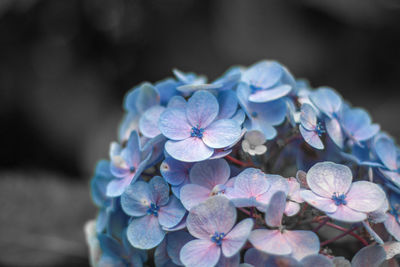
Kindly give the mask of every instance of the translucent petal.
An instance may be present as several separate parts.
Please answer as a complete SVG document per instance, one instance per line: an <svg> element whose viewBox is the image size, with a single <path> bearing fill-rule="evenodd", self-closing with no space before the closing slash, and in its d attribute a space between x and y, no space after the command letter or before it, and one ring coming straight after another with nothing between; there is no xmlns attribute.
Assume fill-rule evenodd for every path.
<svg viewBox="0 0 400 267"><path fill-rule="evenodd" d="M295 231L285 231L283 235L287 243L291 246L292 250L291 256L296 259L299 260L309 255L318 254L320 247L320 243L318 237L314 232L310 231L297 230Z"/></svg>
<svg viewBox="0 0 400 267"><path fill-rule="evenodd" d="M127 187L126 191L122 194L121 199L121 206L125 213L131 216L136 216L136 217L145 215L152 202L152 199L150 187L147 183L142 181L139 181Z"/></svg>
<svg viewBox="0 0 400 267"><path fill-rule="evenodd" d="M195 127L205 128L217 117L219 110L219 105L217 100L214 95L206 91L197 91L188 101L186 111L187 118L190 124Z"/></svg>
<svg viewBox="0 0 400 267"><path fill-rule="evenodd" d="M196 184L188 184L184 186L183 186L180 191L180 198L182 203L187 210L189 210L193 207L203 202L209 198L211 191L210 189Z"/></svg>
<svg viewBox="0 0 400 267"><path fill-rule="evenodd" d="M163 241L165 234L158 222L158 218L152 215L147 215L142 217L132 220L127 229L127 233L128 239L132 246L141 249L150 249L155 247Z"/></svg>
<svg viewBox="0 0 400 267"><path fill-rule="evenodd" d="M164 227L170 228L175 226L181 221L187 211L185 209L179 200L174 196L171 196L169 201L167 205L165 206L160 207L158 217L160 225Z"/></svg>
<svg viewBox="0 0 400 267"><path fill-rule="evenodd" d="M383 190L377 185L373 183L365 181L359 181L353 183L347 195L346 199L348 207L357 211L364 212L371 212L379 209L384 203L386 196Z"/></svg>
<svg viewBox="0 0 400 267"><path fill-rule="evenodd" d="M267 181L266 176L261 170L253 168L248 168L243 171L236 177L234 185L235 191L235 198L245 198L256 197L266 192L270 187L270 183Z"/></svg>
<svg viewBox="0 0 400 267"><path fill-rule="evenodd" d="M311 105L307 104L303 104L301 107L300 122L303 127L307 130L310 131L314 131L317 124L317 114L313 107Z"/></svg>
<svg viewBox="0 0 400 267"><path fill-rule="evenodd" d="M317 132L313 131L309 131L305 129L301 124L299 127L299 129L301 134L304 140L311 146L317 149L321 149L320 150L324 149L324 145Z"/></svg>
<svg viewBox="0 0 400 267"><path fill-rule="evenodd" d="M167 108L180 108L185 109L186 107L187 102L186 101L182 96L175 96L171 98L168 103Z"/></svg>
<svg viewBox="0 0 400 267"><path fill-rule="evenodd" d="M291 91L292 87L289 85L281 85L270 89L262 90L258 91L253 94L252 93L249 97L249 101L251 101L257 103L263 103L276 100L281 98L285 96Z"/></svg>
<svg viewBox="0 0 400 267"><path fill-rule="evenodd" d="M257 201L264 204L264 205L268 205L270 202L271 197L276 193L276 192L281 191L287 194L289 187L287 180L279 175L267 175L267 180L270 185L269 190L262 194L257 197ZM265 210L261 207L256 207L261 211L265 212Z"/></svg>
<svg viewBox="0 0 400 267"><path fill-rule="evenodd" d="M215 232L222 233L228 233L232 228L236 220L237 215L236 210L234 206L226 197L222 196L215 196L210 198L205 202L194 207L190 211L187 220L187 227L190 233L194 236L198 238L209 239Z"/></svg>
<svg viewBox="0 0 400 267"><path fill-rule="evenodd" d="M284 212L286 216L293 216L297 214L300 210L300 204L297 203L292 201L288 201L286 205L285 211Z"/></svg>
<svg viewBox="0 0 400 267"><path fill-rule="evenodd" d="M310 99L312 102L317 108L328 116L331 117L340 110L340 109L342 105L342 100L340 96L330 88L320 88L310 94Z"/></svg>
<svg viewBox="0 0 400 267"><path fill-rule="evenodd" d="M245 252L244 259L245 263L251 264L251 265L255 267L258 266L265 266L265 264L270 256L269 255L258 250L254 248L250 248Z"/></svg>
<svg viewBox="0 0 400 267"><path fill-rule="evenodd" d="M309 190L302 190L300 194L304 201L305 201L312 206L322 211L331 213L336 211L337 207L332 199L330 198L321 197L318 195Z"/></svg>
<svg viewBox="0 0 400 267"><path fill-rule="evenodd" d="M246 242L249 235L253 227L254 223L252 219L248 218L248 219L243 220L234 227L224 238L222 242L222 251L225 257L230 257L238 253L243 246Z"/></svg>
<svg viewBox="0 0 400 267"><path fill-rule="evenodd" d="M333 219L344 222L354 223L356 222L360 222L366 219L367 217L366 213L358 212L350 208L345 205L340 205L334 213L327 213L327 215Z"/></svg>
<svg viewBox="0 0 400 267"><path fill-rule="evenodd" d="M279 63L272 61L262 61L250 67L242 74L242 80L247 83L255 85L259 87L266 88L270 87L277 83L280 79L283 73L283 68Z"/></svg>
<svg viewBox="0 0 400 267"><path fill-rule="evenodd" d="M396 148L392 140L387 137L388 136L382 135L375 140L374 145L375 151L380 160L385 164L385 166L391 170L396 170L398 169L397 160L397 153Z"/></svg>
<svg viewBox="0 0 400 267"><path fill-rule="evenodd" d="M188 162L193 162L205 160L211 157L214 153L214 149L210 148L204 144L202 140L196 137L190 137L186 139L179 141L167 141L165 145L165 151L169 154L174 158L181 161Z"/></svg>
<svg viewBox="0 0 400 267"><path fill-rule="evenodd" d="M253 130L251 131L247 131L244 138L245 138L246 142L247 141L251 144L257 146L257 145L261 145L265 143L266 139L263 133L257 130Z"/></svg>
<svg viewBox="0 0 400 267"><path fill-rule="evenodd" d="M313 192L319 195L327 198L331 198L334 193L340 194L347 193L350 187L352 180L352 172L347 166L333 163L334 162L321 162L323 163L318 163L311 167L307 174L307 183Z"/></svg>
<svg viewBox="0 0 400 267"><path fill-rule="evenodd" d="M241 127L236 121L229 119L221 119L223 120L218 120L214 122L206 128L203 134L203 140L206 145L212 148L222 148L227 147L231 145L237 141L241 135L242 131Z"/></svg>
<svg viewBox="0 0 400 267"><path fill-rule="evenodd" d="M165 108L157 105L152 107L145 112L141 117L139 122L139 126L140 130L144 136L148 138L152 138L160 134L160 131L158 127L158 121L160 117L160 116L165 110Z"/></svg>
<svg viewBox="0 0 400 267"><path fill-rule="evenodd" d="M330 260L326 257L322 255L309 255L311 256L304 257L301 261L301 262L303 265L303 267L317 267L315 266L322 267L334 267L334 266L331 260Z"/></svg>
<svg viewBox="0 0 400 267"><path fill-rule="evenodd" d="M163 135L170 139L175 140L182 140L190 137L191 133L192 127L188 122L186 118L185 110L180 108L169 108L164 112L162 113L159 119L158 124L159 129Z"/></svg>
<svg viewBox="0 0 400 267"><path fill-rule="evenodd" d="M286 204L286 195L285 193L281 191L276 191L278 192L274 193L267 208L265 215L265 220L267 224L271 227L277 227L281 225L282 221L283 214L285 210Z"/></svg>
<svg viewBox="0 0 400 267"><path fill-rule="evenodd" d="M115 179L109 182L107 186L107 193L106 191L107 196L111 197L115 197L119 196L124 192L127 187L131 182L133 177L131 176L127 176L127 177L120 179Z"/></svg>
<svg viewBox="0 0 400 267"><path fill-rule="evenodd" d="M252 231L249 237L250 243L257 249L269 254L278 255L288 255L293 252L291 247L283 236L279 230L256 229Z"/></svg>
<svg viewBox="0 0 400 267"><path fill-rule="evenodd" d="M392 214L388 213L387 215L387 219L384 221L384 225L387 231L398 241L400 241L400 226L396 219Z"/></svg>
<svg viewBox="0 0 400 267"><path fill-rule="evenodd" d="M219 112L217 119L230 119L235 113L237 109L238 105L238 102L235 91L228 90L227 91L223 91L218 94Z"/></svg>
<svg viewBox="0 0 400 267"><path fill-rule="evenodd" d="M195 164L190 171L190 181L195 184L203 186L211 190L217 185L226 183L230 175L230 168L226 160L222 159L214 159L216 160L211 160L200 162Z"/></svg>
<svg viewBox="0 0 400 267"><path fill-rule="evenodd" d="M386 253L383 247L381 246L371 245L366 247L365 247L358 251L351 261L351 266L354 267L378 266L380 266L386 259Z"/></svg>
<svg viewBox="0 0 400 267"><path fill-rule="evenodd" d="M344 140L342 130L339 121L336 119L331 119L327 118L325 121L325 124L327 132L329 136L336 145L340 148L342 149Z"/></svg>
<svg viewBox="0 0 400 267"><path fill-rule="evenodd" d="M203 239L196 239L198 240L193 240L189 242L183 246L180 252L180 259L182 263L186 266L190 267L205 266L214 266L218 262L220 257L221 251L220 247L215 244L215 243L208 239L207 240Z"/></svg>
<svg viewBox="0 0 400 267"><path fill-rule="evenodd" d="M288 178L287 181L289 186L288 197L289 199L298 203L302 203L303 201L303 200L300 195L300 184L297 180L296 178L290 177L292 178Z"/></svg>

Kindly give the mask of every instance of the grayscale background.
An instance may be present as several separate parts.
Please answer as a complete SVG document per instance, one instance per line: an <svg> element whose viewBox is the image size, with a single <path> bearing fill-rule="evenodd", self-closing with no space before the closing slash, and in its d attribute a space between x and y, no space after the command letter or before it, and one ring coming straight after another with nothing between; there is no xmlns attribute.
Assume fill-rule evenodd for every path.
<svg viewBox="0 0 400 267"><path fill-rule="evenodd" d="M211 80L234 64L248 65L262 59L275 59L288 67L296 77L307 77L314 87L329 85L337 90L354 105L364 107L370 111L375 122L399 140L400 136L400 2L396 0L253 0L249 1L231 0L155 0L0 0L0 256L0 266L87 266L87 252L82 228L85 221L95 216L96 211L90 200L88 183L97 160L107 157L110 142L116 138L117 127L122 115L121 102L126 91L142 81L154 82L170 75L172 67L207 75Z"/></svg>

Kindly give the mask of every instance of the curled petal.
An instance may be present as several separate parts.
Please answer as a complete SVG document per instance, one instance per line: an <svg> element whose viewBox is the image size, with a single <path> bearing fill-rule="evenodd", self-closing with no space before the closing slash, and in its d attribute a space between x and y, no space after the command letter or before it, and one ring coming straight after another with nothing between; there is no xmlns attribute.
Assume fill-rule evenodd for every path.
<svg viewBox="0 0 400 267"><path fill-rule="evenodd" d="M249 101L255 102L258 103L263 103L279 99L287 95L292 89L293 88L289 85L281 85L270 89L262 90L258 91L253 94L252 93L249 97Z"/></svg>
<svg viewBox="0 0 400 267"><path fill-rule="evenodd" d="M325 124L327 132L329 136L336 145L340 148L344 147L343 146L344 139L342 131L340 124L338 120L334 118L330 119L331 118L327 118L325 121Z"/></svg>
<svg viewBox="0 0 400 267"><path fill-rule="evenodd" d="M324 145L317 132L313 131L309 131L305 129L301 124L299 127L299 129L301 134L305 141L311 146L317 149L321 149L320 150L324 149Z"/></svg>

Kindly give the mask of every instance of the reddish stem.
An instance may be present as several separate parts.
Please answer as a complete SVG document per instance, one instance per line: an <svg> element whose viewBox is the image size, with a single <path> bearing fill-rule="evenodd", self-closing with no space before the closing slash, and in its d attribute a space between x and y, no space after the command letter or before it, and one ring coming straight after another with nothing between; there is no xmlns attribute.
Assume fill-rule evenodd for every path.
<svg viewBox="0 0 400 267"><path fill-rule="evenodd" d="M335 241L347 235L352 233L357 229L360 227L354 227L350 229L349 229L341 234L329 240L327 240L321 243L320 246L322 247Z"/></svg>
<svg viewBox="0 0 400 267"><path fill-rule="evenodd" d="M311 231L316 232L322 228L329 220L328 216L327 218L326 218L320 222L320 223L316 228Z"/></svg>
<svg viewBox="0 0 400 267"><path fill-rule="evenodd" d="M350 233L345 233L352 236L361 242L364 246L368 246L368 242L363 238L357 234L352 231L348 232ZM345 232L349 231L349 229L344 228L335 224L328 222L325 225L338 230Z"/></svg>
<svg viewBox="0 0 400 267"><path fill-rule="evenodd" d="M234 163L243 167L253 167L255 166L251 163L249 163L243 162L229 155L228 155L226 156L225 157L225 158Z"/></svg>

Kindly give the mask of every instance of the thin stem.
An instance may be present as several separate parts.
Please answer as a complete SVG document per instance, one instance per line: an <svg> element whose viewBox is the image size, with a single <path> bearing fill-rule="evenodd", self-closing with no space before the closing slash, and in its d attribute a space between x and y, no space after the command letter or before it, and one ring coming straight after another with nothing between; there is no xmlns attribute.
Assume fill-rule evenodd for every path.
<svg viewBox="0 0 400 267"><path fill-rule="evenodd" d="M326 218L320 222L320 223L316 228L311 231L316 232L317 232L329 221L329 217Z"/></svg>
<svg viewBox="0 0 400 267"><path fill-rule="evenodd" d="M361 242L364 246L368 246L368 242L363 238L357 234L351 231L352 232L346 233L352 236ZM344 232L348 231L348 229L342 227L332 223L328 222L325 225L330 227Z"/></svg>
<svg viewBox="0 0 400 267"><path fill-rule="evenodd" d="M233 163L234 163L243 167L254 167L254 165L253 164L249 162L250 163L243 162L229 155L225 156L225 158L232 162Z"/></svg>
<svg viewBox="0 0 400 267"><path fill-rule="evenodd" d="M327 240L321 243L320 246L322 247L326 245L336 241L341 238L351 233L352 233L360 227L354 227L350 229L349 229L341 234L329 240Z"/></svg>

